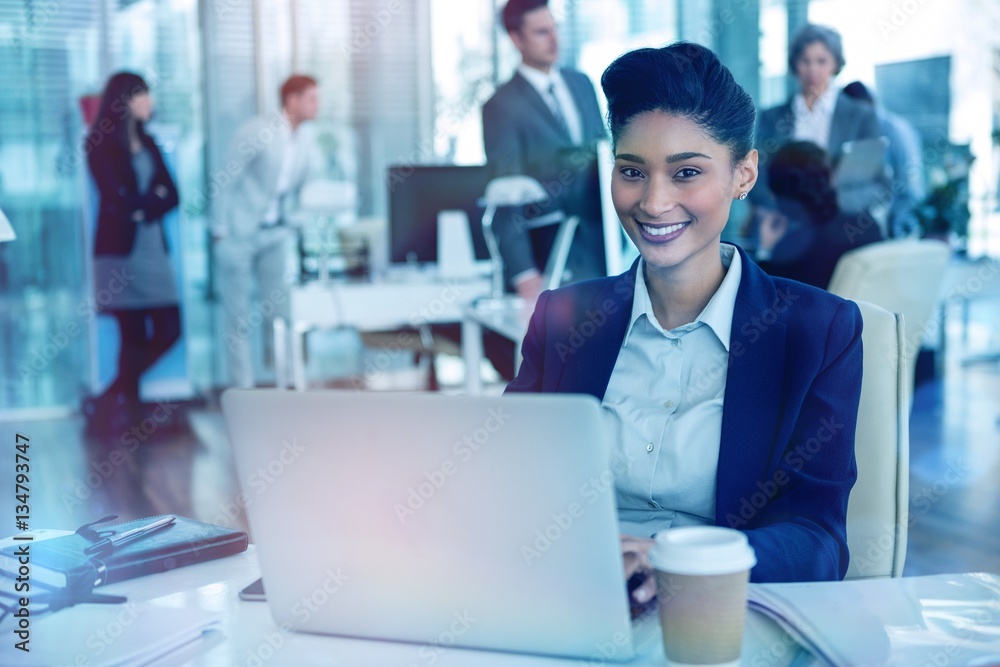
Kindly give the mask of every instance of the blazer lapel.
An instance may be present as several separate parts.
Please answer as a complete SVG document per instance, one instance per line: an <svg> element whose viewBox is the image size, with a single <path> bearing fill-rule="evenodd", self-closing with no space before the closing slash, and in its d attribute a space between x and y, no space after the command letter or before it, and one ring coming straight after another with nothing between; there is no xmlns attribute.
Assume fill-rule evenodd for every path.
<svg viewBox="0 0 1000 667"><path fill-rule="evenodd" d="M562 70L563 79L571 94L578 115L580 119L582 144L587 144L600 137L602 129L599 127L595 128L590 121L594 116L589 110L587 92L583 87L584 82L571 71ZM590 82L585 82L588 87Z"/></svg>
<svg viewBox="0 0 1000 667"><path fill-rule="evenodd" d="M841 152L843 145L849 138L847 129L854 126L853 112L854 110L846 100L846 96L839 92L837 98L831 120L831 124L827 149L829 155L833 158L837 158Z"/></svg>
<svg viewBox="0 0 1000 667"><path fill-rule="evenodd" d="M514 81L516 81L519 88L521 97L532 107L537 117L543 119L543 122L550 126L552 130L569 141L568 131L559 123L549 106L532 84L518 72L514 76Z"/></svg>
<svg viewBox="0 0 1000 667"><path fill-rule="evenodd" d="M783 403L782 387L785 361L785 328L777 316L788 307L787 295L779 294L772 280L738 248L742 262L742 277L735 306L731 333L730 364L726 382L717 478L716 517L719 525L732 525L727 516L741 516L741 499L750 499L757 490L753 482L766 479L776 440Z"/></svg>
<svg viewBox="0 0 1000 667"><path fill-rule="evenodd" d="M590 394L602 401L619 353L631 313L635 284L637 259L628 271L616 277L605 286L589 304L581 304L581 308L572 314L576 332L571 332L565 348L557 343L556 353L575 358L572 363L564 363L562 376L558 380L557 387L565 391Z"/></svg>
<svg viewBox="0 0 1000 667"><path fill-rule="evenodd" d="M777 124L776 132L779 138L781 144L789 143L794 135L796 119L791 99L782 107L782 115L780 120Z"/></svg>

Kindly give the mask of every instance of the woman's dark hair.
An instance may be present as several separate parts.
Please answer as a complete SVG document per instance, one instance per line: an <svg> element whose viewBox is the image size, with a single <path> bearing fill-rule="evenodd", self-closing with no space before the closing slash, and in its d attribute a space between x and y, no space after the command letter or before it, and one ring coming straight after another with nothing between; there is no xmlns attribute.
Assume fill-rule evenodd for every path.
<svg viewBox="0 0 1000 667"><path fill-rule="evenodd" d="M843 52L841 37L837 31L830 27L814 24L806 24L797 33L790 45L788 63L790 73L794 75L797 70L797 62L807 47L813 43L819 42L830 51L836 62L835 76L841 72L846 63Z"/></svg>
<svg viewBox="0 0 1000 667"><path fill-rule="evenodd" d="M134 96L149 92L149 86L142 77L134 73L123 71L111 76L104 88L98 113L88 133L86 141L87 146L97 146L105 139L111 139L126 149L128 146L128 123L129 113L128 104ZM146 135L142 121L136 121L136 130L141 138Z"/></svg>
<svg viewBox="0 0 1000 667"><path fill-rule="evenodd" d="M641 48L620 56L602 73L601 84L608 102L608 120L613 142L616 146L622 132L635 116L650 111L660 111L686 118L698 124L716 141L728 147L734 164L752 150L755 119L755 109L751 98L712 51L695 43L679 42L660 48Z"/></svg>
<svg viewBox="0 0 1000 667"><path fill-rule="evenodd" d="M839 212L836 192L832 185L831 170L826 152L814 143L806 141L796 141L784 145L773 156L768 163L768 177L770 188L780 204L781 200L791 201L801 206L814 224L822 224L834 218Z"/></svg>

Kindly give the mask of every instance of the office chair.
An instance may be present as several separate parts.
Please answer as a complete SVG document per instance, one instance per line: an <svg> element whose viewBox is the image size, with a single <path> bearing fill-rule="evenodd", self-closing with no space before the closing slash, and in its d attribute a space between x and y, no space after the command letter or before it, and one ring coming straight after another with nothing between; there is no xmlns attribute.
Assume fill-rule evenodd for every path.
<svg viewBox="0 0 1000 667"><path fill-rule="evenodd" d="M933 322L943 279L950 255L948 244L932 240L901 239L870 244L845 253L835 267L828 289L832 293L847 299L866 301L903 316L908 334L905 343L905 351L909 388L913 389L916 360L927 328Z"/></svg>
<svg viewBox="0 0 1000 667"><path fill-rule="evenodd" d="M329 279L331 264L331 256L343 252L343 245L339 238L340 230L354 222L357 209L357 186L352 182L321 179L313 179L304 184L299 195L299 214L302 218L298 227L298 250L302 281L308 280L314 271L319 279Z"/></svg>
<svg viewBox="0 0 1000 667"><path fill-rule="evenodd" d="M498 303L504 299L503 261L492 225L496 210L501 207L517 207L542 202L548 199L548 194L537 180L527 176L506 176L491 180L487 185L484 195L479 202L484 208L482 226L492 265L491 299ZM577 216L567 217L561 210L524 221L524 229L529 230L553 224L560 224L544 273L545 279L545 289L554 289L561 283L572 243L579 221Z"/></svg>
<svg viewBox="0 0 1000 667"><path fill-rule="evenodd" d="M908 425L910 384L906 364L903 318L871 303L857 301L863 320L863 374L855 444L858 476L849 498L847 517L847 539L850 552L850 564L846 575L847 579L893 576L901 576L905 558L908 531L909 457L909 436Z"/></svg>

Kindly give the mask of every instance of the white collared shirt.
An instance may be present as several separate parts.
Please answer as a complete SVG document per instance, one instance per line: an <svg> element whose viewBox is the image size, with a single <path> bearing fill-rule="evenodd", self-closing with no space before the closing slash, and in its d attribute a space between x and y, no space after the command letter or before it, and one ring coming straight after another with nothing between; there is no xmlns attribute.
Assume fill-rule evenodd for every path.
<svg viewBox="0 0 1000 667"><path fill-rule="evenodd" d="M298 131L293 131L287 117L282 113L283 122L280 130L274 140L279 141L284 147L281 165L274 197L270 203L262 221L266 225L272 225L279 222L283 213L282 206L282 201L284 197L292 187L294 175L293 171L298 156L297 152L301 149L299 140L303 133Z"/></svg>
<svg viewBox="0 0 1000 667"><path fill-rule="evenodd" d="M648 537L673 525L714 524L716 481L732 319L742 272L741 259L734 246L723 243L720 254L727 271L721 285L695 321L667 331L656 320L645 281L643 260L638 262L631 318L601 406L609 431L613 435L615 485L621 533Z"/></svg>
<svg viewBox="0 0 1000 667"><path fill-rule="evenodd" d="M793 99L792 106L795 119L793 138L797 140L804 140L813 142L825 150L829 150L829 138L838 92L831 85L815 102L813 108L809 109L802 94L798 92Z"/></svg>
<svg viewBox="0 0 1000 667"><path fill-rule="evenodd" d="M581 144L583 139L582 120L571 93L558 68L554 66L546 73L526 65L522 62L518 67L518 71L538 92L547 105L556 113L555 105L552 96L549 91L550 85L554 87L555 95L558 100L562 114L566 122L569 133L573 143L577 145Z"/></svg>

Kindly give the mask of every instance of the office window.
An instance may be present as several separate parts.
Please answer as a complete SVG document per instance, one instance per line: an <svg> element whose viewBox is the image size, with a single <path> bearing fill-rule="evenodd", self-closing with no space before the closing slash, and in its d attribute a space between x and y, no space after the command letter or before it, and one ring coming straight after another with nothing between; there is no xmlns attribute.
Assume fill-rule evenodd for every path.
<svg viewBox="0 0 1000 667"><path fill-rule="evenodd" d="M949 83L951 76L951 58L946 56L911 61L875 65L876 88L881 101L886 108L900 115L912 124L926 144L946 142L949 134L949 113L951 106L951 93Z"/></svg>
<svg viewBox="0 0 1000 667"><path fill-rule="evenodd" d="M135 70L150 80L157 103L157 123L169 140L181 194L201 181L200 66L196 4L191 0L143 0L136 2L101 0L56 3L31 0L0 0L0 80L4 80L4 95L0 97L0 199L18 234L17 242L0 246L0 350L0 410L33 407L75 407L81 392L89 389L94 364L90 323L94 316L87 268L91 251L88 227L92 222L94 204L82 143L84 131L83 97L100 94L107 74L120 68Z"/></svg>
<svg viewBox="0 0 1000 667"><path fill-rule="evenodd" d="M760 82L759 97L756 101L759 109L766 109L784 103L789 95L788 50L789 46L788 31L788 13L785 0L760 0L760 39L759 43L760 69Z"/></svg>
<svg viewBox="0 0 1000 667"><path fill-rule="evenodd" d="M355 181L358 174L357 145L351 118L354 93L351 86L351 61L355 54L369 47L371 38L362 27L350 23L350 5L346 2L330 2L326 0L298 0L295 6L294 68L299 72L316 77L319 82L320 112L315 122L316 134L324 160L322 175L327 178ZM376 17L382 7L372 6Z"/></svg>
<svg viewBox="0 0 1000 667"><path fill-rule="evenodd" d="M496 14L492 0L431 0L431 34L434 99L434 130L432 150L428 150L422 161L469 165L482 164L485 160L482 138L481 106L489 99L494 89L493 34Z"/></svg>
<svg viewBox="0 0 1000 667"><path fill-rule="evenodd" d="M79 107L80 96L91 91L98 68L97 44L100 24L99 2L60 4L15 0L0 0L0 78L4 83L4 93L0 98L0 203L17 232L18 241L0 246L0 409L69 404L87 375L87 339L85 322L76 311L84 302L84 241L79 214L82 205L81 166L85 161L79 146L83 128Z"/></svg>

